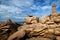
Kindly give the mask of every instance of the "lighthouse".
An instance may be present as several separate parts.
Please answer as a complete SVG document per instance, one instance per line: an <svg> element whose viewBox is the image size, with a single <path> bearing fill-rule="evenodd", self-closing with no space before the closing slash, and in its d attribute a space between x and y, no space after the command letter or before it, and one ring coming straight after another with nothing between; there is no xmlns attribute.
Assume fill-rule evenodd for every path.
<svg viewBox="0 0 60 40"><path fill-rule="evenodd" d="M52 9L52 14L56 14L56 6L57 5L53 4Z"/></svg>

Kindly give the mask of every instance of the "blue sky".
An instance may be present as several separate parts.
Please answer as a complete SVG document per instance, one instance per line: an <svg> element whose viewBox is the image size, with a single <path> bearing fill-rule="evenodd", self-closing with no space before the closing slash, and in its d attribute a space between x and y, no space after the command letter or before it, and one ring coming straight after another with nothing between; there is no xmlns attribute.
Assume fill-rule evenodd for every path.
<svg viewBox="0 0 60 40"><path fill-rule="evenodd" d="M35 16L42 17L43 15L47 15L51 14L52 10L52 6L54 3L58 6L56 7L57 9L58 14L60 11L60 0L0 0L0 21L4 21L8 19L12 19L10 20L18 22L22 20L29 15L34 15Z"/></svg>

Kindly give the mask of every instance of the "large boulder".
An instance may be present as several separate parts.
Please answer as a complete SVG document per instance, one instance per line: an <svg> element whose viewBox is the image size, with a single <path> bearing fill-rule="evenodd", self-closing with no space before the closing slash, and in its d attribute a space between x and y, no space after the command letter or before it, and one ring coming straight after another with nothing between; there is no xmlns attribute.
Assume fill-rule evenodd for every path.
<svg viewBox="0 0 60 40"><path fill-rule="evenodd" d="M39 22L39 18L35 16L29 17L31 16L25 18L25 23L30 24L34 24Z"/></svg>
<svg viewBox="0 0 60 40"><path fill-rule="evenodd" d="M51 19L47 16L43 16L39 21L41 22L39 23L45 23Z"/></svg>
<svg viewBox="0 0 60 40"><path fill-rule="evenodd" d="M55 35L60 35L60 28L55 28Z"/></svg>

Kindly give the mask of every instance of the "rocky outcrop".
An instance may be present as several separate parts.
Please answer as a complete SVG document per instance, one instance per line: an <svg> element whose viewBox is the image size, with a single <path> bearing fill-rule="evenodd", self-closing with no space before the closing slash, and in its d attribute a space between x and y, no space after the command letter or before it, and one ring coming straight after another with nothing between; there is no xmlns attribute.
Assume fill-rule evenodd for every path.
<svg viewBox="0 0 60 40"><path fill-rule="evenodd" d="M34 20L37 20L36 16L35 19L33 18L34 16L33 17L28 17L25 20L26 25L23 25L23 26L18 27L18 31L16 32L16 34L15 33L7 39L10 40L10 38L13 39L12 36L15 38L16 36L17 38L21 38L24 37L24 35L16 35L17 33L19 34L20 33L20 34L24 34L24 33L27 34L28 37L30 38L26 40L31 40L34 39L35 40L35 38L32 37L37 37L40 36L43 37L43 39L40 39L43 40L43 39L48 38L48 39L45 40L50 40L51 39L51 40L59 40L59 37L56 36L60 36L60 14L55 14L53 15L53 14L46 16L42 17L39 22L36 23L33 23L37 21L34 21ZM32 23L33 20L34 22ZM22 33L21 30L22 30ZM17 37L20 36L20 37ZM40 40L39 38L38 39ZM21 37L21 36L23 36ZM20 32L19 31L20 31ZM14 35L15 35L15 36Z"/></svg>
<svg viewBox="0 0 60 40"><path fill-rule="evenodd" d="M4 22L0 22L0 40L7 40L8 37L12 34L16 32L18 27L21 25L15 22L12 22L9 18L8 20Z"/></svg>

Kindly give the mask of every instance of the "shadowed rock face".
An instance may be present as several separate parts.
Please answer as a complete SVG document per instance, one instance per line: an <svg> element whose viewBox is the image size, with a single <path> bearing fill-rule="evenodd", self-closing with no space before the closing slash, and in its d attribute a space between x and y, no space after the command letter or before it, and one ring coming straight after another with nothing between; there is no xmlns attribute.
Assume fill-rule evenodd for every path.
<svg viewBox="0 0 60 40"><path fill-rule="evenodd" d="M21 25L20 24L13 22L9 19L10 20L8 20L4 22L0 22L0 40L7 40L7 39L9 36L17 31L17 27Z"/></svg>

